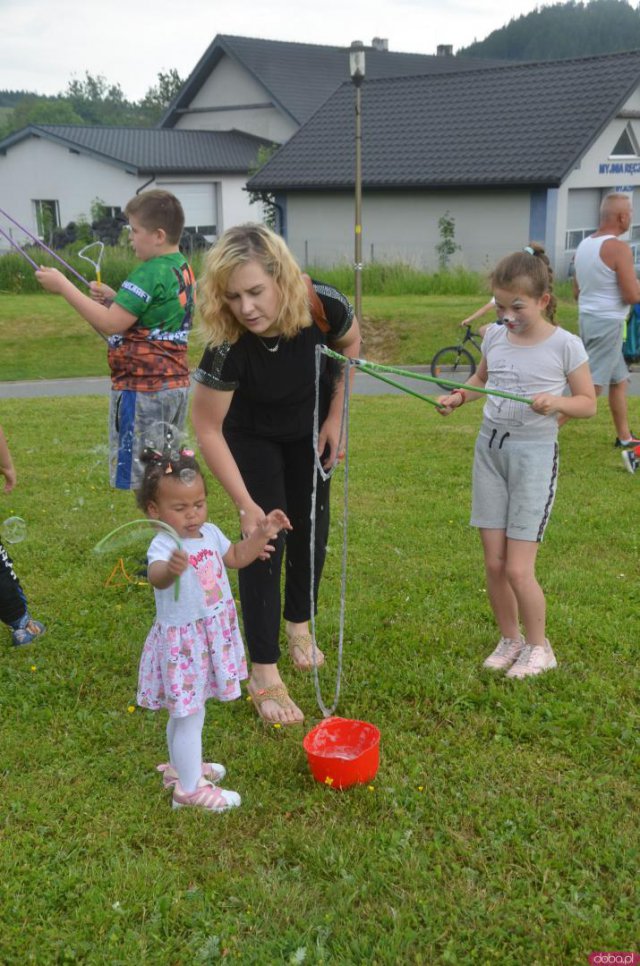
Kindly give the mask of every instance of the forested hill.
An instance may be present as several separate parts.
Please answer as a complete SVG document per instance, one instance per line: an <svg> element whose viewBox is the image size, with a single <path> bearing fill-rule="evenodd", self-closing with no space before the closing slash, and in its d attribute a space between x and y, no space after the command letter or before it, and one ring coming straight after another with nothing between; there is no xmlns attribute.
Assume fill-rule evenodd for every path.
<svg viewBox="0 0 640 966"><path fill-rule="evenodd" d="M511 19L506 26L493 32L485 39L455 51L458 55L531 61L550 60L601 54L640 48L640 9L623 0L592 0L588 2L563 2L540 7L531 13Z"/></svg>

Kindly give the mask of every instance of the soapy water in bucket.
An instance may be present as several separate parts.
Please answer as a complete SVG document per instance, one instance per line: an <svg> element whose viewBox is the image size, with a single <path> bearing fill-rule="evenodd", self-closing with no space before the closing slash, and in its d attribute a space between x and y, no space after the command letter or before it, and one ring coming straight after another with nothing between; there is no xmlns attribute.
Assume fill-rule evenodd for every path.
<svg viewBox="0 0 640 966"><path fill-rule="evenodd" d="M319 782L336 789L346 788L357 783L367 783L373 780L379 767L379 749L380 733L377 727L367 722L337 717L331 717L324 720L310 731L302 741L313 777Z"/></svg>
<svg viewBox="0 0 640 966"><path fill-rule="evenodd" d="M27 536L27 524L20 516L13 516L6 519L0 526L0 534L4 542L11 544L21 543Z"/></svg>

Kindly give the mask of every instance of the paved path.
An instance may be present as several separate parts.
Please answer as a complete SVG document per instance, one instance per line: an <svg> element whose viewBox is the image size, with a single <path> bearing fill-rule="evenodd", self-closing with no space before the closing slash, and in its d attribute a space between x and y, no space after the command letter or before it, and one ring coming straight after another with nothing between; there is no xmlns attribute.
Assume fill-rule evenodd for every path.
<svg viewBox="0 0 640 966"><path fill-rule="evenodd" d="M25 398L93 395L104 395L110 391L110 377L89 377L91 378L42 380L15 382L0 382L0 398ZM353 392L364 395L400 394L401 390L396 389L365 373L357 372ZM416 380L409 380L402 377L396 377L390 374L390 378L407 384L411 388L426 395L438 394L442 391L434 384ZM429 374L429 368L425 366L408 367Z"/></svg>
<svg viewBox="0 0 640 966"><path fill-rule="evenodd" d="M0 398L23 398L98 395L108 394L110 387L110 377L89 377L91 378L71 379L40 380L19 382L0 382ZM360 395L400 394L402 392L363 372L357 372L354 387L354 393ZM390 377L425 395L434 395L442 392L436 385L422 381L408 379L390 374ZM640 395L640 372L631 372L629 393L632 397ZM429 368L425 366L412 366L406 368L429 374Z"/></svg>

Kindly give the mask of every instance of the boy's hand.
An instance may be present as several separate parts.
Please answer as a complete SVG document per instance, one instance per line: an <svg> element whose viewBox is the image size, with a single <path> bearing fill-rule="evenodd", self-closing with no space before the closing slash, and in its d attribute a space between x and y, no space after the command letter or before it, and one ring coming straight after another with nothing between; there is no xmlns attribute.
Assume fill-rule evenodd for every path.
<svg viewBox="0 0 640 966"><path fill-rule="evenodd" d="M61 294L66 285L70 284L64 275L56 269L51 267L41 266L35 273L36 278L44 289L54 294Z"/></svg>
<svg viewBox="0 0 640 966"><path fill-rule="evenodd" d="M96 281L92 281L89 283L90 291L90 296L93 300L103 304L105 304L114 300L116 293L114 289L104 283L99 283Z"/></svg>

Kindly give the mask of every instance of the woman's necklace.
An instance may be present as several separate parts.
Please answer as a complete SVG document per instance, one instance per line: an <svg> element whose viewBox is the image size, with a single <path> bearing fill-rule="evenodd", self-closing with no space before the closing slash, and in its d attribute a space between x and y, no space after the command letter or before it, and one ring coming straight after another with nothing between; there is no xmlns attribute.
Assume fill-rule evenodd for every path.
<svg viewBox="0 0 640 966"><path fill-rule="evenodd" d="M277 338L276 344L273 346L269 346L262 337L258 336L259 341L268 352L273 353L278 352L281 338L281 333Z"/></svg>

